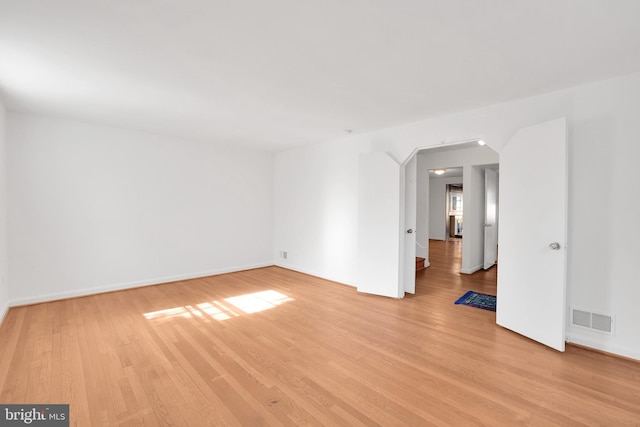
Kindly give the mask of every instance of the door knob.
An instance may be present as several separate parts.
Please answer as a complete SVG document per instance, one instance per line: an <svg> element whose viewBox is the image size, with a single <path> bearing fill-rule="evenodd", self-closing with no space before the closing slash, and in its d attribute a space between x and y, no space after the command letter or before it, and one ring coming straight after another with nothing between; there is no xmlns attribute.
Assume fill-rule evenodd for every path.
<svg viewBox="0 0 640 427"><path fill-rule="evenodd" d="M553 242L549 244L549 248L552 250L559 250L560 248L560 244L557 242Z"/></svg>
<svg viewBox="0 0 640 427"><path fill-rule="evenodd" d="M407 232L408 234L412 234L413 232L413 230L412 229L408 229Z"/></svg>

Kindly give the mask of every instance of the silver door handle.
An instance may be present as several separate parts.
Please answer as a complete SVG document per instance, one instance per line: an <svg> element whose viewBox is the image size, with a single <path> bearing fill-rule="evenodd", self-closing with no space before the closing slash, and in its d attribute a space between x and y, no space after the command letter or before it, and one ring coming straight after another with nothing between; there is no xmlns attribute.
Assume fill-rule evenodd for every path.
<svg viewBox="0 0 640 427"><path fill-rule="evenodd" d="M408 234L412 234L413 232L413 230L412 229L408 229L407 232Z"/></svg>
<svg viewBox="0 0 640 427"><path fill-rule="evenodd" d="M560 244L557 242L553 242L549 244L549 248L552 250L559 250L560 248Z"/></svg>
<svg viewBox="0 0 640 427"><path fill-rule="evenodd" d="M481 224L485 227L491 227L493 224L482 223L484 224Z"/></svg>

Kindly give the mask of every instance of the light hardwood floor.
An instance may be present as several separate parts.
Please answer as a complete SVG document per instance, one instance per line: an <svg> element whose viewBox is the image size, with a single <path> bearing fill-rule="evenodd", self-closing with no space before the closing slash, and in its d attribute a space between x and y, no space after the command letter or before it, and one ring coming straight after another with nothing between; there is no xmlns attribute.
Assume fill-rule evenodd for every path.
<svg viewBox="0 0 640 427"><path fill-rule="evenodd" d="M326 425L365 426L472 426L477 425L640 426L640 364L573 347L561 354L495 325L495 313L452 304L466 290L495 293L496 268L468 276L457 274L461 247L456 243L431 242L431 267L417 274L416 294L399 300L356 293L354 288L274 267L11 309L0 329L0 403L71 403L71 425L90 426Z"/></svg>

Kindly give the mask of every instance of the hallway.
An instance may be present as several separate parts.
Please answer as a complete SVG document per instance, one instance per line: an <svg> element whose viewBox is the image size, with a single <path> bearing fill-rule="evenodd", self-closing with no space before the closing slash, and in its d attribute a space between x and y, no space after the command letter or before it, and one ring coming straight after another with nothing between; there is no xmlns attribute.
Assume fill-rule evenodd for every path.
<svg viewBox="0 0 640 427"><path fill-rule="evenodd" d="M443 304L449 304L469 290L495 295L497 290L497 265L486 271L481 270L469 275L459 273L461 263L462 239L453 238L447 241L429 240L429 255L430 267L416 273L416 294L422 295L427 294L431 295L439 300L442 299Z"/></svg>

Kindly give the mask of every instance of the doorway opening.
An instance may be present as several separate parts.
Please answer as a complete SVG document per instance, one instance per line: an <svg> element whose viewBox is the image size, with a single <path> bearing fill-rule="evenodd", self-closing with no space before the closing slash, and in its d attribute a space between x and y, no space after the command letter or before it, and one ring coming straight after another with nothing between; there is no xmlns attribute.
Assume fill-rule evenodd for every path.
<svg viewBox="0 0 640 427"><path fill-rule="evenodd" d="M478 272L484 282L492 283L495 287L496 277L495 272L488 275L480 273L492 266L485 268L485 229L488 223L486 215L485 170L489 169L497 173L499 166L499 154L489 147L480 145L475 141L458 144L424 149L417 151L417 177L416 228L418 232L416 236L416 256L425 258L425 269L416 273L417 279L438 271L459 276L461 280ZM497 217L490 224L497 233ZM497 210L497 193L492 207Z"/></svg>
<svg viewBox="0 0 640 427"><path fill-rule="evenodd" d="M566 117L519 128L500 150L500 281L499 303L496 318L497 324L560 351L564 351L566 319L566 284L567 198L568 180L567 157L568 135ZM376 151L361 153L359 158L358 265L357 290L361 292L396 298L415 293L415 258L417 250L416 235L427 241L428 235L427 195L428 169L416 166L417 148L403 163L392 157L391 153ZM464 238L462 242L462 267L457 276L464 277L483 269L484 211L477 202L483 198L484 170L498 166L498 154L492 150L470 161L464 160ZM452 153L429 153L423 157L440 162ZM545 316L540 317L541 302L545 304ZM423 187L420 193L416 192L418 180ZM424 251L428 252L428 245L425 240ZM538 302L532 305L532 295ZM422 201L417 203L419 193Z"/></svg>
<svg viewBox="0 0 640 427"><path fill-rule="evenodd" d="M458 238L461 239L463 236L463 200L464 198L463 183L446 184L446 202L447 200L446 214L448 219L445 223L446 229L446 240Z"/></svg>

